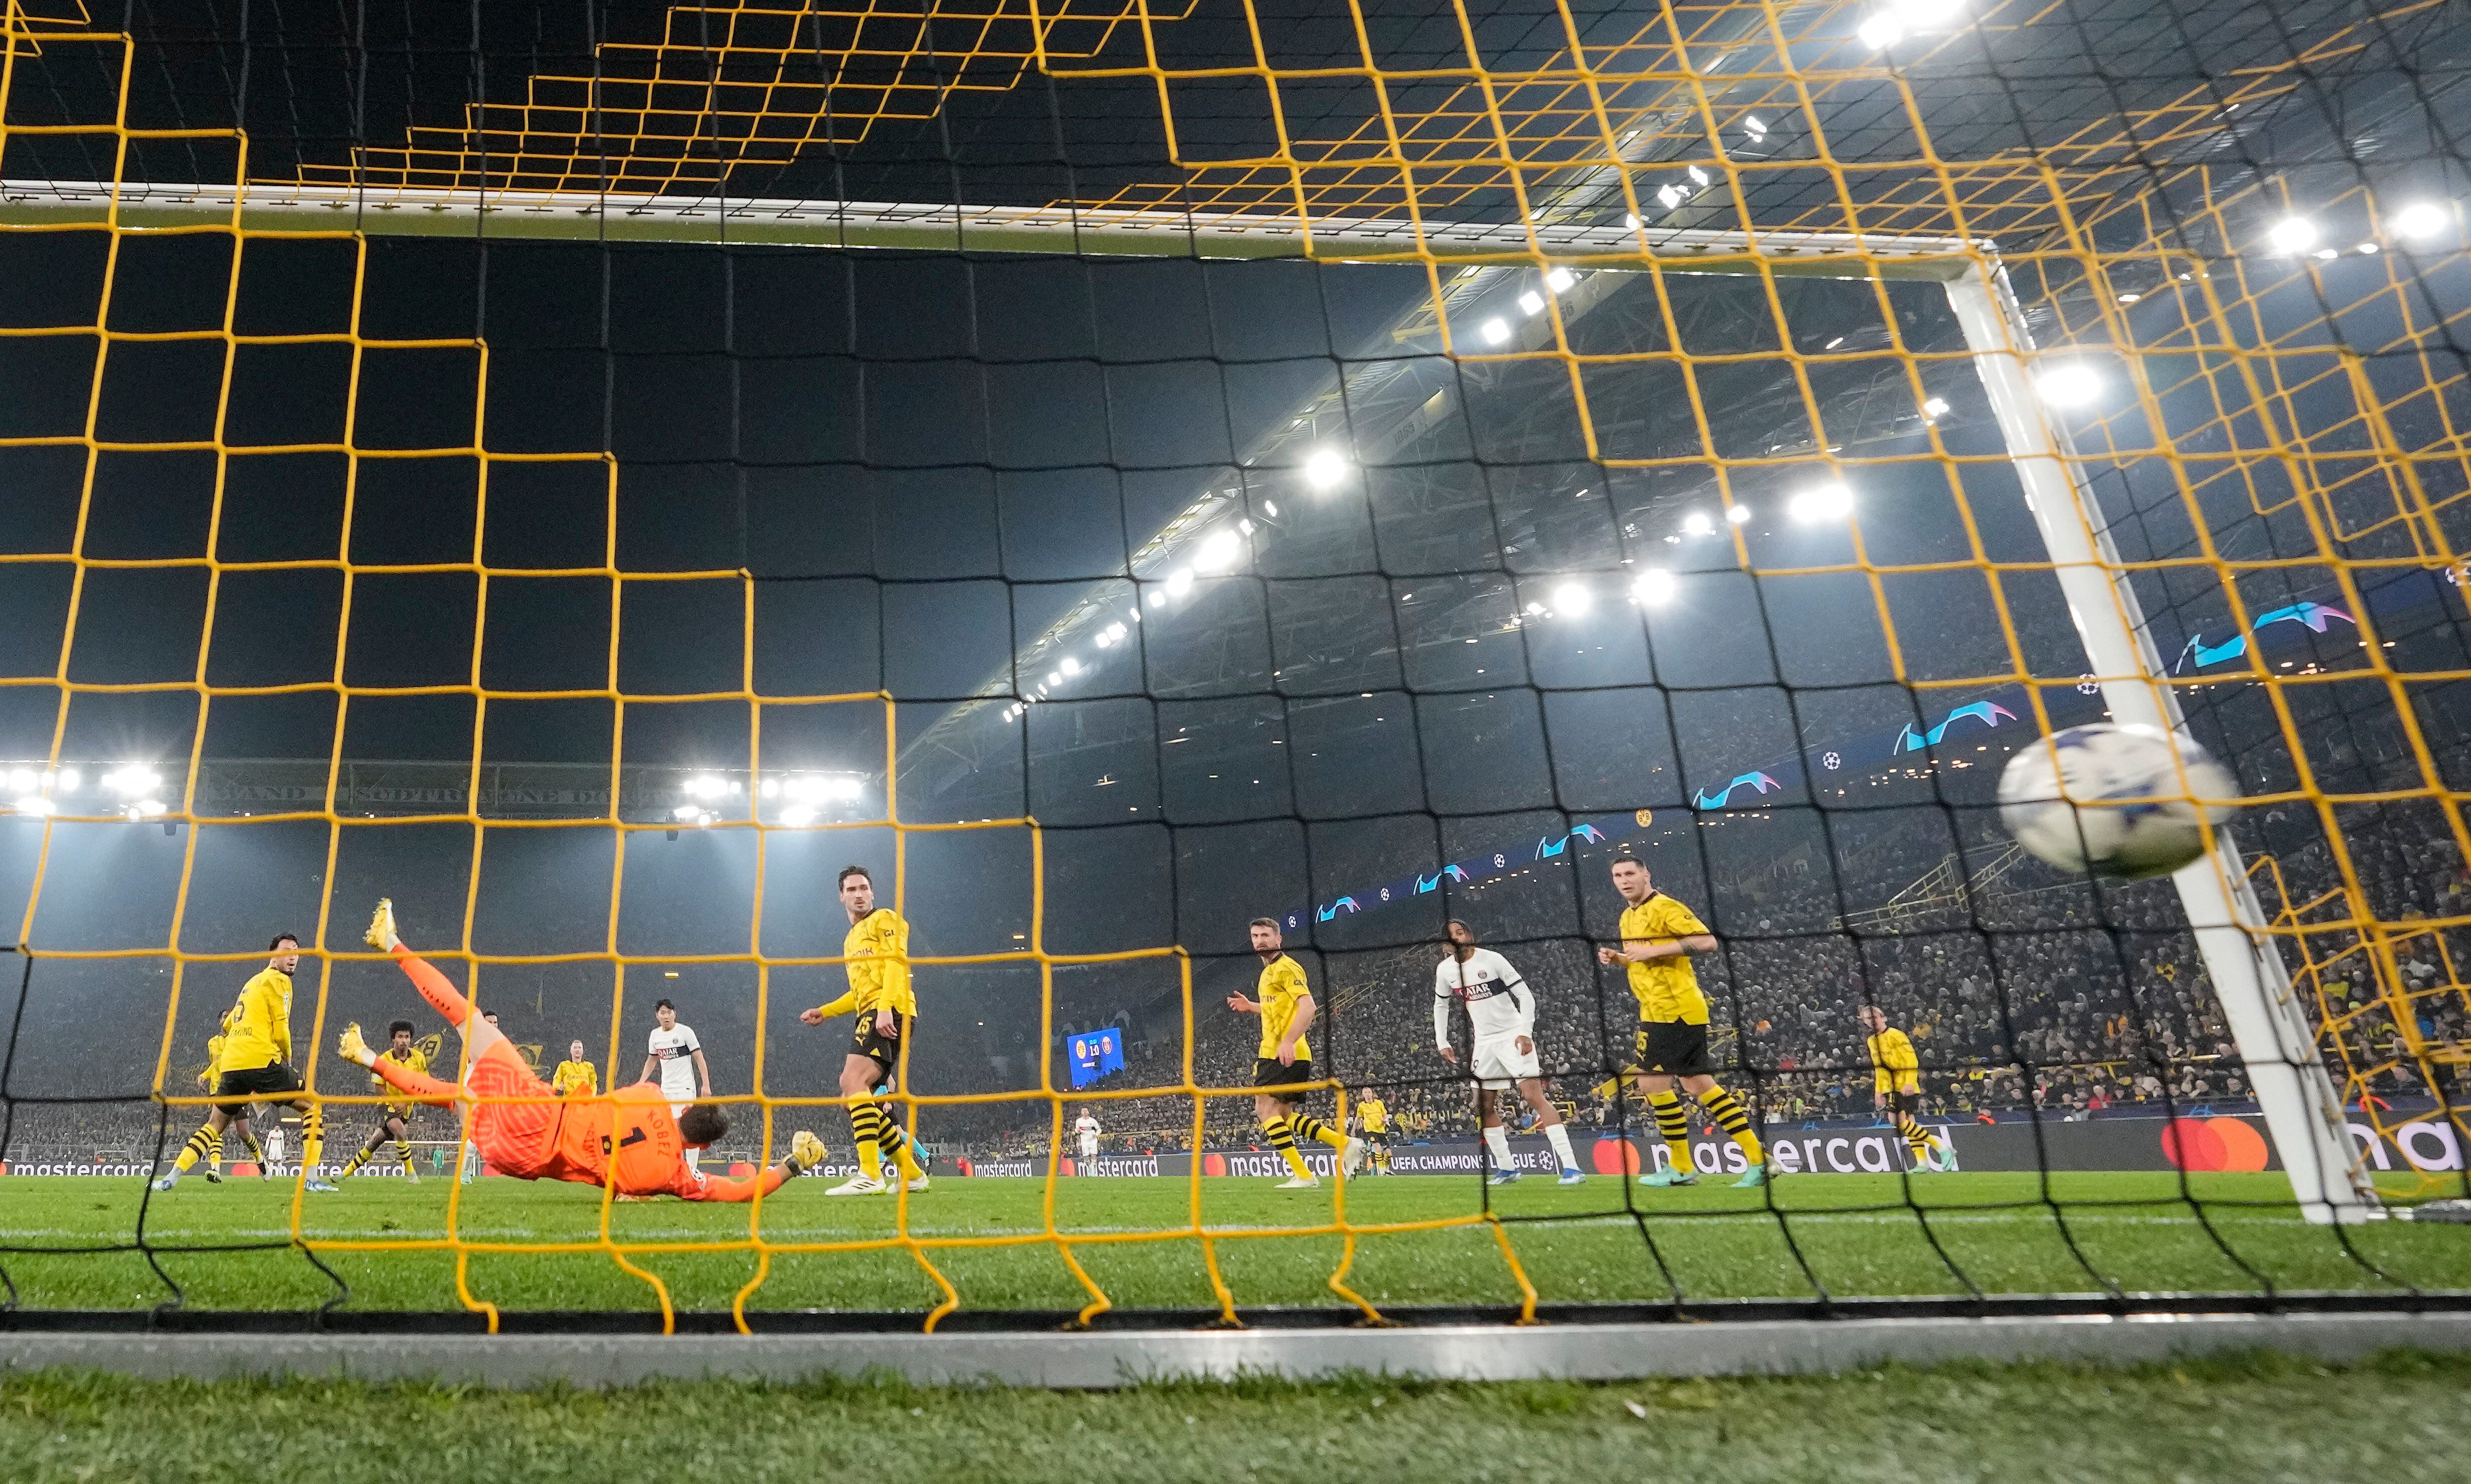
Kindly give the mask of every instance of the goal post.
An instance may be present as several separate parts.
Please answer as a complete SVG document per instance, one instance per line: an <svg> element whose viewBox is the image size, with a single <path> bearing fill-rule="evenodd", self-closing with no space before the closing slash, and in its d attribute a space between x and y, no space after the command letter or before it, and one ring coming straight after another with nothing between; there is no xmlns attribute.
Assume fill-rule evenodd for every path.
<svg viewBox="0 0 2471 1484"><path fill-rule="evenodd" d="M2028 367L2037 349L1993 243L1946 238L1661 228L1656 226L1212 212L548 192L273 185L240 188L169 184L12 180L0 184L0 225L269 233L356 231L365 235L1018 254L1427 263L1444 270L1567 267L1591 271L1909 279L1942 283L2108 712L2116 719L2184 732L2182 711L2081 465L2032 389ZM2173 882L2299 1209L2310 1222L2364 1219L2382 1213L2364 1157L2352 1144L2336 1088L2228 830L2221 829L2213 855L2178 872Z"/></svg>

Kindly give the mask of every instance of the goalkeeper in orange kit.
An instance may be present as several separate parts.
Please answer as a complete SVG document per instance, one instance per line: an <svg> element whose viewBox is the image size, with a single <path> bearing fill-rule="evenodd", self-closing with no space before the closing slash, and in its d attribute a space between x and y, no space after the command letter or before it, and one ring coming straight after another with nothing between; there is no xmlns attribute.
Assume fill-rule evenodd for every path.
<svg viewBox="0 0 2471 1484"><path fill-rule="evenodd" d="M662 1088L646 1082L593 1098L564 1098L535 1075L496 1025L473 1018L470 1004L437 970L400 945L389 901L380 901L365 940L393 955L423 998L466 1038L466 1071L460 1086L425 1075L371 1050L355 1024L341 1032L340 1053L416 1101L440 1106L461 1102L469 1111L469 1138L495 1171L519 1178L564 1180L612 1188L624 1195L671 1194L688 1200L744 1201L771 1192L822 1159L825 1147L810 1131L797 1132L783 1162L746 1179L710 1179L688 1165L685 1150L709 1145L725 1136L730 1122L719 1104L698 1102L673 1117Z"/></svg>

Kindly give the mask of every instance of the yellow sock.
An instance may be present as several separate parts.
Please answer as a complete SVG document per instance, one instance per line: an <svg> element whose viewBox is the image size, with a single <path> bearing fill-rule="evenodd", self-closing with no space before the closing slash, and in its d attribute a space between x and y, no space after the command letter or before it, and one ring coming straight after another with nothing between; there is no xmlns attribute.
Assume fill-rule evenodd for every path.
<svg viewBox="0 0 2471 1484"><path fill-rule="evenodd" d="M302 1116L302 1150L303 1169L314 1178L320 1165L322 1151L322 1111L316 1105L312 1105Z"/></svg>
<svg viewBox="0 0 2471 1484"><path fill-rule="evenodd" d="M210 1172L220 1174L224 1162L224 1149L223 1141L219 1133L209 1131L207 1136L208 1140L207 1166Z"/></svg>
<svg viewBox="0 0 2471 1484"><path fill-rule="evenodd" d="M1699 1095L1699 1101L1715 1119L1719 1125L1742 1149L1750 1165L1754 1166L1764 1164L1763 1148L1746 1112L1732 1095L1720 1087L1712 1087L1706 1093Z"/></svg>
<svg viewBox="0 0 2471 1484"><path fill-rule="evenodd" d="M862 1102L852 1107L850 1115L857 1149L860 1172L865 1178L881 1181L882 1174L881 1140L883 1124L882 1112L872 1103Z"/></svg>
<svg viewBox="0 0 2471 1484"><path fill-rule="evenodd" d="M1296 1177L1312 1179L1311 1172L1294 1144L1291 1119L1283 1116L1264 1122L1264 1129L1274 1147L1283 1157Z"/></svg>
<svg viewBox="0 0 2471 1484"><path fill-rule="evenodd" d="M1348 1136L1309 1115L1294 1114L1288 1119L1291 1136L1314 1139L1334 1148L1343 1148L1348 1141Z"/></svg>
<svg viewBox="0 0 2471 1484"><path fill-rule="evenodd" d="M1648 1100L1660 1138L1666 1145L1673 1168L1687 1173L1693 1168L1689 1144L1687 1117L1678 1094L1669 1091L1659 1094L1650 1094Z"/></svg>
<svg viewBox="0 0 2471 1484"><path fill-rule="evenodd" d="M190 1137L176 1162L176 1170L184 1173L194 1167L204 1155L210 1135L207 1129L202 1127Z"/></svg>

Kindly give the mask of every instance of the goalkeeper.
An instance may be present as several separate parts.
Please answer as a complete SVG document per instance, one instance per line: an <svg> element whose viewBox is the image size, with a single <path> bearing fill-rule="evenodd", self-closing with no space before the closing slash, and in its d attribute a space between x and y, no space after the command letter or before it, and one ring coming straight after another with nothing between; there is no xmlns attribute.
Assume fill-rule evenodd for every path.
<svg viewBox="0 0 2471 1484"><path fill-rule="evenodd" d="M564 1099L533 1073L496 1025L473 1019L470 1004L435 968L404 948L396 934L390 901L380 901L365 940L394 956L423 998L466 1038L466 1072L460 1087L412 1071L368 1048L355 1024L341 1032L340 1053L418 1102L443 1106L461 1101L469 1106L469 1138L494 1170L516 1178L562 1180L612 1188L624 1195L672 1194L688 1200L745 1201L769 1192L820 1161L825 1147L811 1132L799 1131L783 1162L746 1179L709 1179L687 1164L685 1149L709 1145L727 1134L728 1117L717 1103L696 1103L673 1118L662 1088L646 1082L593 1099Z"/></svg>

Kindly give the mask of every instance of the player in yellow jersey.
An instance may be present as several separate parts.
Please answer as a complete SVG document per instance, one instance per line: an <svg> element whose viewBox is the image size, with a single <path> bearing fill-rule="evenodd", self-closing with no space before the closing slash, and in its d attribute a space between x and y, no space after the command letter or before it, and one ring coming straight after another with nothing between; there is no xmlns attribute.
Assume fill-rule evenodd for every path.
<svg viewBox="0 0 2471 1484"><path fill-rule="evenodd" d="M1391 1156L1388 1109L1370 1086L1361 1090L1354 1107L1357 1125L1370 1152L1372 1167L1378 1174L1389 1175Z"/></svg>
<svg viewBox="0 0 2471 1484"><path fill-rule="evenodd" d="M351 1177L390 1139L408 1182L418 1184L408 1134L419 1104L406 1100L380 1105L380 1125L342 1168L338 1179ZM413 1043L414 1028L412 1022L397 1020L389 1026L389 1046L377 1056L414 1073L427 1073L430 1066L428 1058ZM385 1091L390 1084L374 1072L370 1079L373 1090Z"/></svg>
<svg viewBox="0 0 2471 1484"><path fill-rule="evenodd" d="M1654 889L1649 871L1640 860L1624 855L1611 864L1612 880L1626 905L1619 923L1621 945L1599 947L1598 959L1605 965L1627 964L1629 986L1639 1003L1641 1023L1635 1041L1635 1062L1627 1071L1647 1098L1672 1163L1640 1182L1653 1188L1697 1184L1690 1158L1687 1117L1674 1089L1677 1079L1743 1150L1749 1167L1736 1187L1764 1186L1769 1178L1763 1148L1745 1110L1714 1080L1708 1047L1708 1005L1689 955L1716 951L1718 941L1687 907Z"/></svg>
<svg viewBox="0 0 2471 1484"><path fill-rule="evenodd" d="M1940 1168L1933 1159L1934 1141L1916 1117L1922 1095L1918 1055L1907 1033L1889 1025L1883 1010L1874 1005L1861 1006L1856 1017L1867 1032L1865 1047L1874 1072L1874 1107L1887 1113L1913 1156L1912 1174L1930 1173Z"/></svg>
<svg viewBox="0 0 2471 1484"><path fill-rule="evenodd" d="M917 1010L907 958L909 928L895 910L876 906L872 876L863 866L850 865L839 874L837 893L851 926L842 949L851 990L835 1001L801 1013L802 1023L818 1026L835 1015L857 1011L852 1039L839 1078L840 1095L847 1099L859 1166L858 1175L826 1192L830 1195L879 1194L891 1189L882 1176L882 1157L887 1151L896 1156L907 1191L928 1190L929 1177L889 1104L876 1100L897 1073L901 1047Z"/></svg>
<svg viewBox="0 0 2471 1484"><path fill-rule="evenodd" d="M224 1033L214 1095L227 1100L215 1104L201 1129L192 1137L173 1168L153 1184L155 1190L168 1192L206 1151L208 1140L218 1140L224 1128L246 1115L252 1100L261 1098L291 1103L302 1112L303 1167L307 1190L332 1193L339 1188L320 1177L318 1168L322 1151L322 1115L314 1099L287 1096L304 1090L298 1072L289 1064L292 1052L291 1017L293 979L300 955L296 935L285 932L271 939L268 966L245 984L231 1011L224 1017Z"/></svg>
<svg viewBox="0 0 2471 1484"><path fill-rule="evenodd" d="M597 1070L586 1057L586 1048L583 1040L576 1039L571 1044L569 1057L558 1065L552 1079L552 1088L560 1096L586 1098L598 1095Z"/></svg>
<svg viewBox="0 0 2471 1484"><path fill-rule="evenodd" d="M212 1094L220 1077L223 1049L227 1039L226 1032L234 1012L227 1009L218 1026L218 1033L208 1040L206 1064L195 1077L201 1093ZM224 1140L209 1123L191 1135L190 1146L200 1146L205 1166L203 1174L209 1184L221 1184ZM267 1162L246 1114L229 1124L245 1143L262 1180L268 1179Z"/></svg>
<svg viewBox="0 0 2471 1484"><path fill-rule="evenodd" d="M1314 1075L1306 1034L1317 1009L1302 966L1283 953L1282 932L1274 919L1257 918L1250 925L1251 947L1263 962L1254 1000L1232 994L1226 1001L1232 1010L1260 1016L1261 1028L1255 1069L1256 1111L1270 1141L1293 1172L1278 1189L1311 1189L1320 1185L1295 1146L1298 1137L1317 1140L1340 1150L1340 1174L1351 1177L1364 1168L1366 1144L1299 1110Z"/></svg>

